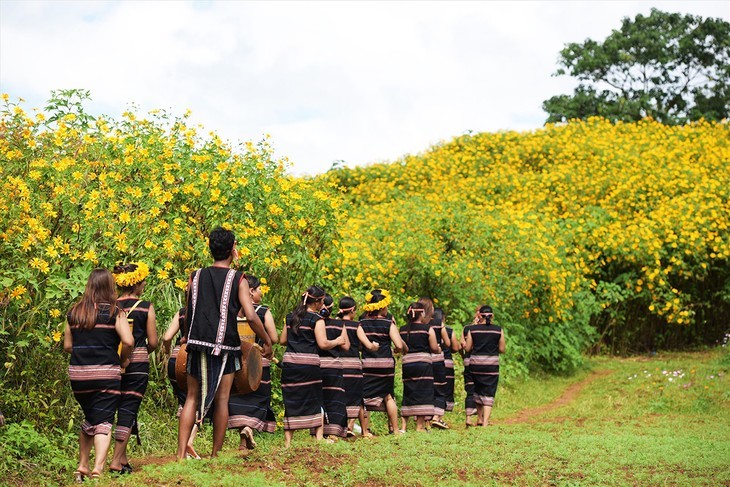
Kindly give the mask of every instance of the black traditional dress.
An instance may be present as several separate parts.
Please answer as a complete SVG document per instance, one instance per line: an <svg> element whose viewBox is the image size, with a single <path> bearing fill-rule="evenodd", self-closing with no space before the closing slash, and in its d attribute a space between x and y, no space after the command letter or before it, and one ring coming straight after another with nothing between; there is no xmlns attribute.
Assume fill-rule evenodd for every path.
<svg viewBox="0 0 730 487"><path fill-rule="evenodd" d="M122 375L121 382L121 397L118 408L117 423L114 436L116 441L126 441L137 421L138 412L147 387L149 376L149 358L147 346L147 321L151 303L135 298L125 298L117 301L117 306L127 313L127 319L131 324L132 333L134 340L134 345L129 364Z"/></svg>
<svg viewBox="0 0 730 487"><path fill-rule="evenodd" d="M454 394L455 378L453 357L451 347L447 347L444 343L440 344L444 354L444 362L446 370L446 389L445 393L446 405L446 411L453 411L455 403ZM454 339L453 329L449 327L446 327L447 335L450 341Z"/></svg>
<svg viewBox="0 0 730 487"><path fill-rule="evenodd" d="M284 430L292 430L316 428L322 426L323 418L322 376L320 366L320 359L314 333L314 328L317 321L322 319L318 314L308 311L306 315L302 320L296 333L291 327L291 314L286 317L287 337L287 347L282 360L282 372L281 381L282 393L285 407Z"/></svg>
<svg viewBox="0 0 730 487"><path fill-rule="evenodd" d="M391 343L389 335L392 319L387 317L366 317L359 322L368 339L379 344L378 350L371 352L367 350L362 350L363 378L363 397L366 408L370 411L385 411L385 398L389 395L394 398L394 379L395 361L392 354Z"/></svg>
<svg viewBox="0 0 730 487"><path fill-rule="evenodd" d="M204 418L212 404L217 390L223 375L233 373L240 369L241 363L240 337L238 333L236 317L241 307L238 297L238 289L241 282L245 277L242 273L226 267L211 266L194 272L191 276L186 313L187 347L188 354L187 372L200 382L200 396L198 418Z"/></svg>
<svg viewBox="0 0 730 487"><path fill-rule="evenodd" d="M473 344L470 360L470 369L474 382L474 402L478 405L493 407L499 378L499 343L502 333L501 327L494 325L478 324L471 327L470 332Z"/></svg>
<svg viewBox="0 0 730 487"><path fill-rule="evenodd" d="M464 370L463 374L464 378L465 402L465 412L466 416L476 415L477 413L476 405L474 401L474 383L470 368L470 356L472 355L464 350L463 360L464 364ZM464 326L463 333L464 339L469 334L472 324Z"/></svg>
<svg viewBox="0 0 730 487"><path fill-rule="evenodd" d="M184 405L186 398L186 393L181 390L177 382L175 367L178 353L181 345L181 338L184 334L185 308L181 308L178 313L179 327L179 331L167 365L167 374L178 403L178 416L183 405Z"/></svg>
<svg viewBox="0 0 730 487"><path fill-rule="evenodd" d="M339 346L329 350L319 350L322 379L323 406L325 414L324 423L324 434L342 437L347 437L347 415L343 374L343 366L340 356L342 351ZM344 324L343 320L325 318L327 340L335 340L341 335Z"/></svg>
<svg viewBox="0 0 730 487"><path fill-rule="evenodd" d="M434 381L432 356L429 343L429 324L416 323L400 327L400 336L408 347L408 352L403 356L402 363L403 397L401 408L401 417L422 416L429 418L434 415Z"/></svg>
<svg viewBox="0 0 730 487"><path fill-rule="evenodd" d="M434 415L441 416L445 415L446 405L446 385L447 387L446 376L445 359L444 354L441 348L443 341L441 335L442 324L431 321L431 327L433 328L439 348L439 353L432 353L434 385Z"/></svg>
<svg viewBox="0 0 730 487"><path fill-rule="evenodd" d="M274 433L276 426L275 416L271 406L271 361L262 357L262 376L260 384L257 390L246 394L231 393L229 400L229 413L228 428L241 428L248 426L257 431L270 433ZM262 323L264 323L266 313L269 308L261 304L253 306ZM265 345L263 339L256 337L256 343L261 346Z"/></svg>
<svg viewBox="0 0 730 487"><path fill-rule="evenodd" d="M340 351L340 359L342 363L343 371L343 386L345 390L345 401L348 418L355 418L359 417L360 408L364 405L363 400L363 379L362 362L360 358L360 343L356 333L359 326L359 321L342 320L345 325L350 343L350 348L346 351Z"/></svg>
<svg viewBox="0 0 730 487"><path fill-rule="evenodd" d="M115 328L116 313L111 314L111 304L99 304L95 327L91 329L84 329L71 322L69 313L68 320L71 330L73 344L68 371L72 390L75 398L82 408L84 415L84 421L81 426L83 432L88 435L106 434L110 433L120 398L121 372L118 351L120 339Z"/></svg>

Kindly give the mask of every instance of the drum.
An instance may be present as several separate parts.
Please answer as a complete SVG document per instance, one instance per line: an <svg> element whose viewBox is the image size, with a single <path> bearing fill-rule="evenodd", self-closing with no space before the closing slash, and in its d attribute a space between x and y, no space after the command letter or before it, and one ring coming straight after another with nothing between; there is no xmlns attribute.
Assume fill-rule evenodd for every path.
<svg viewBox="0 0 730 487"><path fill-rule="evenodd" d="M239 394L247 394L257 390L260 384L262 377L262 356L259 347L252 343L241 341L241 347L242 355L241 359L242 365L240 370L235 373L232 391Z"/></svg>
<svg viewBox="0 0 730 487"><path fill-rule="evenodd" d="M256 337L254 332L249 324L245 318L238 317L237 322L238 332L242 342L255 343Z"/></svg>
<svg viewBox="0 0 730 487"><path fill-rule="evenodd" d="M176 381L179 389L184 392L187 392L187 353L186 344L182 344L178 352L175 365L175 371Z"/></svg>

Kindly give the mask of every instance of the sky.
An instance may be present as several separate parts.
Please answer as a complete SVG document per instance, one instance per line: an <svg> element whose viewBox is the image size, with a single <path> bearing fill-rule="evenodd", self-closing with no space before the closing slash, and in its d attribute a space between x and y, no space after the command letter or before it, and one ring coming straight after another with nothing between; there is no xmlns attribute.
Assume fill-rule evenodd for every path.
<svg viewBox="0 0 730 487"><path fill-rule="evenodd" d="M235 144L269 135L277 157L288 157L292 175L316 174L328 170L336 161L349 166L396 160L467 132L537 129L544 124L543 100L573 90L576 80L554 76L559 52L565 43L604 39L626 17L649 13L652 7L667 11L730 19L730 1L471 1L467 2L411 1L402 2L366 1L291 2L197 1L0 1L0 92L26 100L24 108L42 107L53 89L82 88L92 92L87 113L116 117L134 105L142 113L161 108L176 116L192 110L191 121Z"/></svg>

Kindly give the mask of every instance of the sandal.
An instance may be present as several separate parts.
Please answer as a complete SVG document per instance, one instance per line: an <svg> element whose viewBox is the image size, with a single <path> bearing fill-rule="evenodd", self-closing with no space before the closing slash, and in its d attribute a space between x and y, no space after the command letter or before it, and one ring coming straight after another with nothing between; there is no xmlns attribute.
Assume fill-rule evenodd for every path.
<svg viewBox="0 0 730 487"><path fill-rule="evenodd" d="M122 464L121 473L124 474L130 474L134 471L133 470L132 466L128 463L123 465Z"/></svg>
<svg viewBox="0 0 730 487"><path fill-rule="evenodd" d="M79 484L84 482L86 478L87 474L78 470L77 470L73 473L74 483L75 483Z"/></svg>
<svg viewBox="0 0 730 487"><path fill-rule="evenodd" d="M250 450L254 449L256 447L256 443L254 439L253 430L249 426L245 426L241 432L241 436L242 436L246 444L246 448Z"/></svg>

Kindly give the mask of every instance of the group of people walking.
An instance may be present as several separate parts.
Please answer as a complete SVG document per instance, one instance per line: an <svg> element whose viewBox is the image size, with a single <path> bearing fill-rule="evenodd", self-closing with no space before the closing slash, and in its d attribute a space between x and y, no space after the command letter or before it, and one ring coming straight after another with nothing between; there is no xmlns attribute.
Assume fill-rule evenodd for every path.
<svg viewBox="0 0 730 487"><path fill-rule="evenodd" d="M335 314L333 298L317 285L307 288L294 310L288 314L280 336L270 309L261 304L261 280L230 268L238 257L234 232L218 227L208 236L213 265L195 271L188 281L186 306L179 310L161 340L167 353L171 353L167 372L179 403L178 459L199 458L193 444L199 423L208 416L213 422L213 457L221 450L227 429L239 430L242 449L256 447L254 431L274 433L277 421L271 406L272 345L278 343L286 347L281 362L281 387L285 411L283 423L286 447L290 447L295 430L305 430L321 441L354 436L358 419L362 436L371 436L369 414L378 410L386 413L391 434L405 433L409 418L414 418L417 432L428 428L449 429L443 418L454 406L454 351L464 353L467 426L473 426L472 415L478 415L477 425L488 426L499 377L499 354L506 350L502 329L492 323L493 313L488 306L480 307L460 338L445 323L444 312L425 297L407 307L406 324L398 328L388 309L392 298L386 290L376 289L366 295L360 315L356 301L349 295L340 299ZM149 355L158 345L155 310L151 303L141 299L149 269L143 262L117 266L113 273L101 268L92 271L81 299L69 309L63 349L71 353L69 372L73 392L85 415L79 436L80 460L75 476L77 481L101 476L111 444L111 432L115 417L114 452L110 466L112 472L131 473L126 451L130 436L136 432L139 407L146 390L149 373ZM245 316L263 353L262 383L255 391L243 394L231 389L235 373L241 369L242 351L236 321ZM396 362L393 353L402 354L403 394L399 422L394 383ZM187 344L186 384L177 384L175 369L181 344ZM94 466L89 465L92 446L96 452Z"/></svg>

